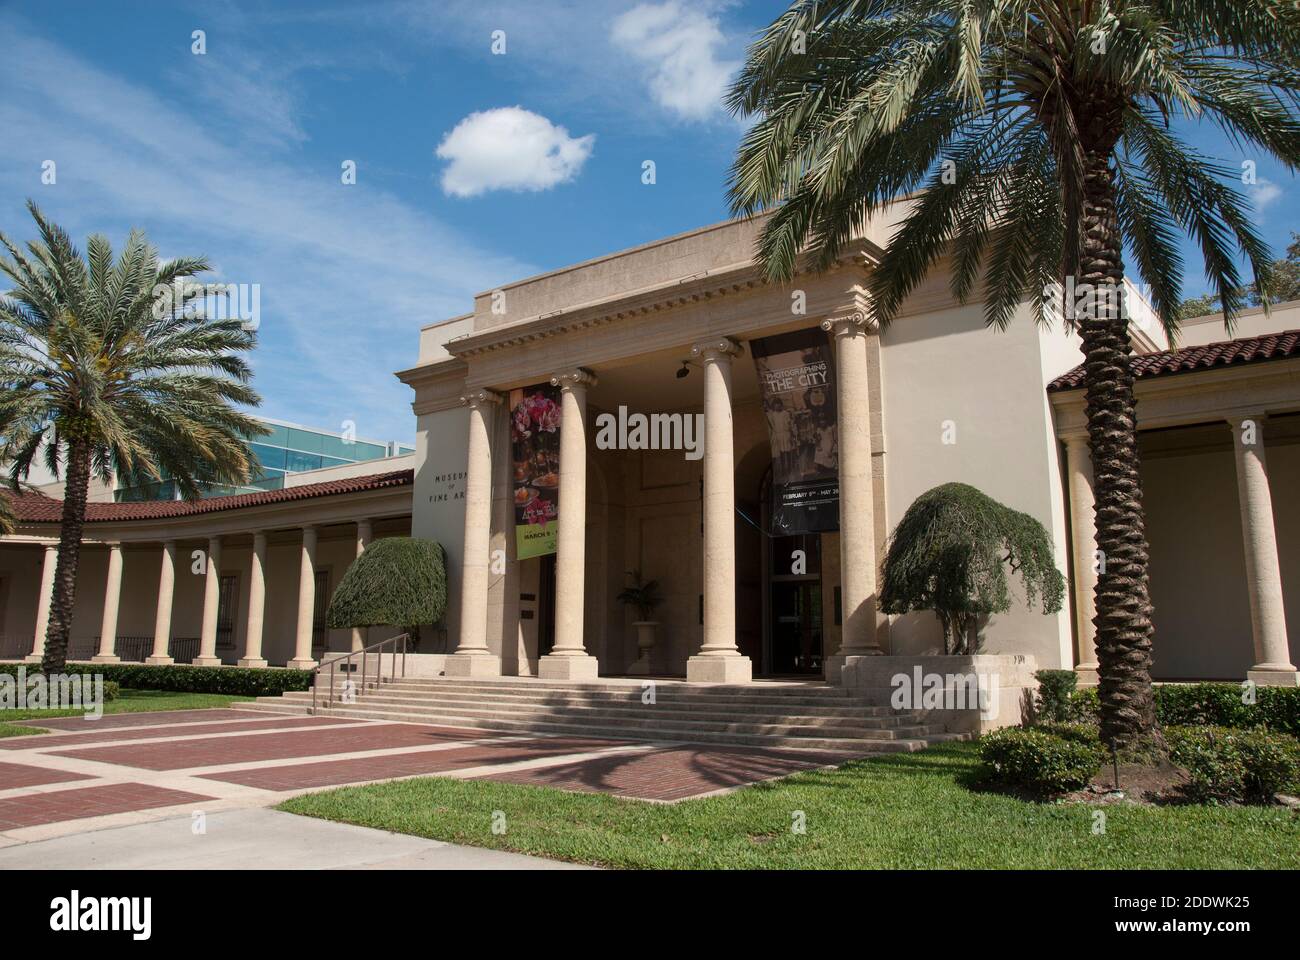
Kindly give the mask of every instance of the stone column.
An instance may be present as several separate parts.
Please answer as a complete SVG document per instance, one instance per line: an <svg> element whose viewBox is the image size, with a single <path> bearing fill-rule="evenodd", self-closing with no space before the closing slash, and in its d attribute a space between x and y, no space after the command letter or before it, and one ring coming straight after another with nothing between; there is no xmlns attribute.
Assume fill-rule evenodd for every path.
<svg viewBox="0 0 1300 960"><path fill-rule="evenodd" d="M302 528L296 631L295 657L286 664L291 669L314 669L318 665L312 655L313 624L315 601L315 562L317 542L317 528L309 525Z"/></svg>
<svg viewBox="0 0 1300 960"><path fill-rule="evenodd" d="M254 536L254 542L250 568L249 595L249 607L247 615L245 649L244 657L237 662L240 667L262 668L267 666L267 662L262 655L265 591L265 572L268 540L265 532L257 532Z"/></svg>
<svg viewBox="0 0 1300 960"><path fill-rule="evenodd" d="M146 658L146 664L165 665L173 663L173 659L169 654L169 645L171 628L175 570L176 541L164 541L161 562L152 654Z"/></svg>
<svg viewBox="0 0 1300 960"><path fill-rule="evenodd" d="M852 657L881 655L876 625L877 579L871 437L871 406L867 350L868 330L865 310L858 310L844 317L825 320L821 328L832 333L836 344L837 438L839 469L840 578L842 622L842 639L838 653L826 658L825 677L830 683L842 683L842 670Z"/></svg>
<svg viewBox="0 0 1300 960"><path fill-rule="evenodd" d="M449 677L500 676L502 659L487 646L487 604L490 562L491 493L492 459L491 441L492 413L501 396L489 390L481 389L461 398L461 402L468 407L468 429L464 540L462 561L458 643L455 652L446 659L445 673Z"/></svg>
<svg viewBox="0 0 1300 960"><path fill-rule="evenodd" d="M357 521L355 557L360 557L372 539L373 529L371 520L367 519ZM351 628L351 651L358 651L364 649L368 631L364 628Z"/></svg>
<svg viewBox="0 0 1300 960"><path fill-rule="evenodd" d="M1072 562L1074 575L1075 620L1078 651L1075 670L1081 685L1096 685L1099 668L1096 649L1095 596L1098 575L1092 462L1086 434L1080 433L1066 436L1068 489L1070 502Z"/></svg>
<svg viewBox="0 0 1300 960"><path fill-rule="evenodd" d="M1229 417L1233 436L1247 580L1256 663L1248 672L1248 679L1263 685L1300 686L1300 674L1290 658L1272 503L1267 473L1263 431L1265 416L1261 411Z"/></svg>
<svg viewBox="0 0 1300 960"><path fill-rule="evenodd" d="M194 666L220 666L221 660L216 653L219 602L220 598L220 571L221 537L210 537L208 543L205 568L205 590L199 654L193 661Z"/></svg>
<svg viewBox="0 0 1300 960"><path fill-rule="evenodd" d="M551 680L584 680L597 678L599 660L587 653L584 642L587 434L586 389L596 382L594 375L581 368L553 375L550 383L561 388L560 456L555 599L555 641L551 652L539 660L539 678Z"/></svg>
<svg viewBox="0 0 1300 960"><path fill-rule="evenodd" d="M691 352L702 362L704 385L704 488L703 492L704 574L704 637L700 652L687 660L687 680L693 682L746 682L752 679L752 663L737 648L735 630L736 583L735 574L735 517L733 425L731 361L742 349L733 339L722 337L694 345Z"/></svg>
<svg viewBox="0 0 1300 960"><path fill-rule="evenodd" d="M30 663L40 663L43 658L53 592L57 560L57 544L45 544L44 549L36 621L32 652L25 660Z"/></svg>
<svg viewBox="0 0 1300 960"><path fill-rule="evenodd" d="M114 543L109 545L109 554L99 646L97 653L92 657L92 661L98 663L118 663L120 659L115 653L115 644L119 610L123 560L121 544Z"/></svg>

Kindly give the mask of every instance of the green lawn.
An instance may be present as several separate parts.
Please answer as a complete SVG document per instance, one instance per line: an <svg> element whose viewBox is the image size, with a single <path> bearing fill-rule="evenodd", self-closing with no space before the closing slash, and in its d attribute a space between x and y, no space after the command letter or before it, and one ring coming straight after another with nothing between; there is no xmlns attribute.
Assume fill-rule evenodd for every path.
<svg viewBox="0 0 1300 960"><path fill-rule="evenodd" d="M954 743L921 752L857 761L832 771L815 771L712 798L662 805L534 787L430 777L305 795L280 804L280 810L460 843L600 865L639 868L1300 868L1300 816L1283 808L1106 807L1105 834L1094 836L1092 807L1037 804L969 788L977 761L973 744ZM495 811L505 814L506 833L492 833ZM792 831L797 811L803 811L806 833Z"/></svg>
<svg viewBox="0 0 1300 960"><path fill-rule="evenodd" d="M118 698L104 703L104 714L113 714L148 711L177 710L224 707L237 702L251 700L251 697L201 693L186 693L165 691L122 689ZM15 710L0 712L0 737L18 736L46 732L42 729L15 725L14 721L31 720L84 715L82 710Z"/></svg>

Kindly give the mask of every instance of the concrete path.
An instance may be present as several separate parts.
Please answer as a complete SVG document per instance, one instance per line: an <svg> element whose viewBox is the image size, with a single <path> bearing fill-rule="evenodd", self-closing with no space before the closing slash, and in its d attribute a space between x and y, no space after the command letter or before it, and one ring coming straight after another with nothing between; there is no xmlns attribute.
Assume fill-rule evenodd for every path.
<svg viewBox="0 0 1300 960"><path fill-rule="evenodd" d="M195 834L192 817L184 816L30 842L0 849L0 869L384 869L455 870L585 869L581 866L515 854L457 845L309 818L267 809L242 809L207 815L203 833Z"/></svg>

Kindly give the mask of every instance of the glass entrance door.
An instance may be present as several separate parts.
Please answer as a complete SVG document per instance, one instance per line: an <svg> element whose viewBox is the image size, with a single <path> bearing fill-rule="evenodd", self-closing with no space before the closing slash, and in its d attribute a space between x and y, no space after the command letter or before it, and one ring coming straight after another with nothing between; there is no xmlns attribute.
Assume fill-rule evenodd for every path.
<svg viewBox="0 0 1300 960"><path fill-rule="evenodd" d="M823 614L821 585L819 581L775 581L771 583L772 620L771 627L772 674L780 675L820 674L822 670L822 620Z"/></svg>

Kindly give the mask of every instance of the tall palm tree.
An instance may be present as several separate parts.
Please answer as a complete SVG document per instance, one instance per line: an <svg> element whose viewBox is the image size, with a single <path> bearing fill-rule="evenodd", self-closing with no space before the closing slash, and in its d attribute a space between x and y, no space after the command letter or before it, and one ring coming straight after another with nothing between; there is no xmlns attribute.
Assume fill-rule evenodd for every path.
<svg viewBox="0 0 1300 960"><path fill-rule="evenodd" d="M8 257L0 256L0 270L14 285L0 300L0 463L7 465L14 489L41 450L48 467L65 481L59 545L42 669L47 672L62 670L66 657L89 482L92 472L106 481L116 472L173 478L186 498L199 497L202 482L241 483L248 479L251 455L245 437L258 436L265 429L232 404L257 405L261 398L250 388L251 371L243 356L256 342L238 319L212 319L204 315L202 286L187 279L210 268L203 258L182 258L161 263L143 234L133 230L116 261L109 240L98 234L88 238L85 260L62 229L46 220L34 202L27 202L40 238L27 244L27 254L0 232Z"/></svg>
<svg viewBox="0 0 1300 960"><path fill-rule="evenodd" d="M1231 183L1244 169L1216 162L1189 146L1170 125L1171 115L1211 120L1254 162L1267 154L1294 171L1300 158L1300 9L1282 0L799 0L755 41L727 99L732 112L757 118L737 151L729 196L737 213L778 206L761 233L758 256L771 280L786 281L800 264L824 269L872 213L898 198L921 189L869 282L876 320L887 326L905 298L941 256L951 255L951 289L964 301L983 277L986 322L1001 329L1028 297L1040 322L1056 313L1049 290L1073 291L1060 314L1082 336L1089 439L1095 474L1097 542L1105 560L1095 595L1103 739L1125 746L1155 729L1149 670L1152 627L1127 315L1123 298L1124 252L1128 248L1170 337L1177 335L1182 264L1177 245L1180 230L1195 237L1229 325L1244 303L1237 253L1245 254L1265 301L1273 280L1269 251L1253 227L1245 198Z"/></svg>

